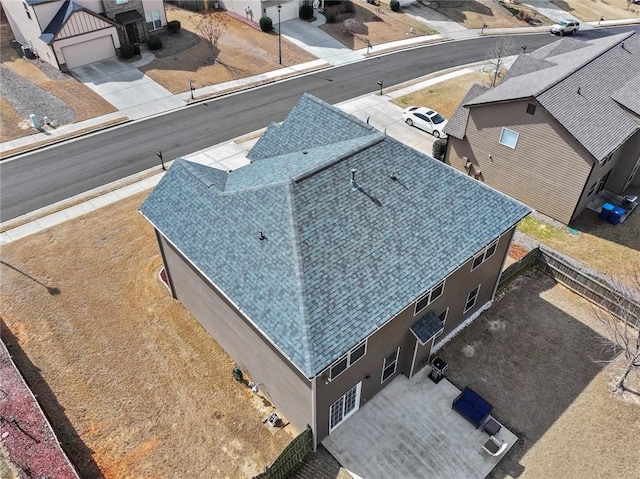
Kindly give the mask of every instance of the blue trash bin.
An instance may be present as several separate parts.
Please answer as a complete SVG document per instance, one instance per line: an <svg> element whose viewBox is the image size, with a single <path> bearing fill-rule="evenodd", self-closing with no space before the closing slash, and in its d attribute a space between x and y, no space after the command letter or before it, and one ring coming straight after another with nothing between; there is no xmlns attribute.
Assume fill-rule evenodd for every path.
<svg viewBox="0 0 640 479"><path fill-rule="evenodd" d="M607 203L602 204L602 208L599 218L605 221L609 221L610 216L613 212L615 208L613 204Z"/></svg>
<svg viewBox="0 0 640 479"><path fill-rule="evenodd" d="M608 221L612 224L615 225L619 224L626 211L624 208L618 207L614 207L613 211L610 213Z"/></svg>

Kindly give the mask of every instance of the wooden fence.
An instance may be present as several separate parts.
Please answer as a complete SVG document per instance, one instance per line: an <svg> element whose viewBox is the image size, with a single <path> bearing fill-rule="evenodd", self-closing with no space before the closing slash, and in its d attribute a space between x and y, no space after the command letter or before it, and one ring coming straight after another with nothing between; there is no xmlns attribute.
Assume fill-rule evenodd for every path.
<svg viewBox="0 0 640 479"><path fill-rule="evenodd" d="M313 446L313 437L311 429L307 429L290 442L280 455L275 460L271 466L266 467L264 472L254 477L253 479L280 479L285 477L288 472L312 450Z"/></svg>
<svg viewBox="0 0 640 479"><path fill-rule="evenodd" d="M497 288L502 289L525 270L531 267L535 267L581 296L605 309L614 316L628 323L636 328L640 328L640 302L604 279L586 271L570 259L545 247L541 246L532 250L519 261L511 265L502 272Z"/></svg>

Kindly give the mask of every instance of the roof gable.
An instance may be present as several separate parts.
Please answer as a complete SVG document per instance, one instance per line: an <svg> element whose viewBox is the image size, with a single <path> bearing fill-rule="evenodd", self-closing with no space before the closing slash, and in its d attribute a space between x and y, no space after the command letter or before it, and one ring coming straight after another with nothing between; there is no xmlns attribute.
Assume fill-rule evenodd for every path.
<svg viewBox="0 0 640 479"><path fill-rule="evenodd" d="M40 39L49 44L53 41L113 26L115 23L70 0L66 0L62 5L54 17L40 35Z"/></svg>
<svg viewBox="0 0 640 479"><path fill-rule="evenodd" d="M529 213L531 209L431 158L421 154L314 98L307 106L317 118L332 124L309 134L308 144L320 145L308 150L267 157L227 174L224 183L217 172L208 177L202 164L194 168L185 160L177 160L141 207L141 212L273 342L307 377L314 377L350 348L369 335ZM361 138L341 139L352 121L362 133ZM284 145L283 139L270 138L273 145ZM357 188L350 183L354 168ZM271 126L278 134L288 129Z"/></svg>
<svg viewBox="0 0 640 479"><path fill-rule="evenodd" d="M640 74L640 35L630 32L581 43L586 46L579 48L573 48L575 40L552 47L548 46L538 55L531 54L535 59L516 61L516 72L500 85L468 102L467 106L475 107L484 104L531 98L535 98L597 161L601 161L622 144L638 129L638 123L612 97L612 93Z"/></svg>

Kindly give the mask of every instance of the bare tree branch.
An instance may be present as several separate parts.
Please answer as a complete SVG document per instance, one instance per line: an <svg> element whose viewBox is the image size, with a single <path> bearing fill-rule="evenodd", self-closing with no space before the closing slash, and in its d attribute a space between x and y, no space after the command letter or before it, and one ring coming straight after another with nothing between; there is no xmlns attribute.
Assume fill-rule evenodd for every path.
<svg viewBox="0 0 640 479"><path fill-rule="evenodd" d="M223 12L216 12L200 15L195 21L195 31L204 39L208 46L214 59L217 57L219 51L217 45L221 37L228 30L228 18Z"/></svg>
<svg viewBox="0 0 640 479"><path fill-rule="evenodd" d="M489 51L489 54L492 59L491 62L495 67L492 79L492 87L495 87L500 70L504 65L506 58L511 55L514 48L514 40L510 37L499 37Z"/></svg>

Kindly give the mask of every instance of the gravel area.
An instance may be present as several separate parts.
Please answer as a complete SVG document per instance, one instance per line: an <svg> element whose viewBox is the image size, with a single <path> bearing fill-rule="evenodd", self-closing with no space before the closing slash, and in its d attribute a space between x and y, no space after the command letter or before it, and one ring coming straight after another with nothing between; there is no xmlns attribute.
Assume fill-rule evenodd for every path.
<svg viewBox="0 0 640 479"><path fill-rule="evenodd" d="M57 97L33 84L14 72L4 65L0 65L0 94L12 105L16 112L26 119L28 119L30 114L36 114L40 120L46 116L57 125L73 123L76 117L76 113L64 102Z"/></svg>
<svg viewBox="0 0 640 479"><path fill-rule="evenodd" d="M61 80L68 79L69 76L51 65L45 61L39 58L28 61L34 65L40 70L49 78L53 80ZM21 44L14 39L9 42L11 47L16 51L17 55L22 56Z"/></svg>

